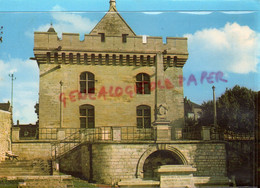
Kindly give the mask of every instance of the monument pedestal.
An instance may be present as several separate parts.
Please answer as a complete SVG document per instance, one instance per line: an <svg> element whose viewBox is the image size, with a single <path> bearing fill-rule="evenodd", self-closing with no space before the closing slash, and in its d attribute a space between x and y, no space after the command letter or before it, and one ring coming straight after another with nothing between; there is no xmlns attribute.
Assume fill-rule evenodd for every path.
<svg viewBox="0 0 260 188"><path fill-rule="evenodd" d="M160 179L160 187L164 188L173 187L187 187L191 188L195 187L194 183L193 174L196 170L196 169L189 165L165 165L161 166L154 172L158 174L157 175L158 179Z"/></svg>
<svg viewBox="0 0 260 188"><path fill-rule="evenodd" d="M171 139L171 127L169 126L170 122L171 121L163 120L156 120L153 124L154 128L155 126L156 132L156 141L170 141Z"/></svg>

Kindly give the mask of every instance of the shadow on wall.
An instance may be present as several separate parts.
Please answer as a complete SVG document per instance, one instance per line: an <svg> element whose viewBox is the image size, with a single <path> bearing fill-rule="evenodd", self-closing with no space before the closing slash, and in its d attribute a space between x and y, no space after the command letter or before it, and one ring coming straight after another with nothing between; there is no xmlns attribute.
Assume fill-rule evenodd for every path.
<svg viewBox="0 0 260 188"><path fill-rule="evenodd" d="M171 151L165 150L158 150L151 154L145 161L143 167L144 179L147 180L159 180L157 179L157 175L154 171L163 165L176 165L183 164L182 160L175 154Z"/></svg>
<svg viewBox="0 0 260 188"><path fill-rule="evenodd" d="M171 122L170 124L171 130L171 140L175 140L183 137L181 136L183 135L178 135L177 131L179 131L177 130L184 127L184 118L180 118L176 120Z"/></svg>
<svg viewBox="0 0 260 188"><path fill-rule="evenodd" d="M257 177L254 177L255 173L254 171L256 170L255 164L254 155L254 150L255 152L254 146L254 142L252 141L229 141L226 146L227 150L227 158L228 176L236 181L236 185L239 186L256 186L254 185L255 179Z"/></svg>

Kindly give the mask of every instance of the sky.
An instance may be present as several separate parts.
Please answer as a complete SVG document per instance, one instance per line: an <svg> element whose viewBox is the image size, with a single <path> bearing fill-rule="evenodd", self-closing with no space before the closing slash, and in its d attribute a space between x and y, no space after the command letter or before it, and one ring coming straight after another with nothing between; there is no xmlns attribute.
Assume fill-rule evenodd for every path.
<svg viewBox="0 0 260 188"><path fill-rule="evenodd" d="M187 37L189 57L183 69L184 80L184 96L197 104L201 104L205 101L212 100L212 86L216 86L216 97L220 97L227 88L233 88L236 84L259 92L260 52L259 44L260 40L260 0L254 0L183 0L117 0L117 9L137 35L160 36L166 43L166 37ZM51 22L59 36L63 33L80 33L81 40L84 34L88 34L109 9L109 0L4 0L0 0L0 26L3 26L2 33L3 41L0 45L0 103L11 101L11 78L8 74L14 74L15 78L14 82L13 115L14 122L19 119L21 123L34 123L38 120L33 106L38 102L39 82L39 70L36 62L29 57L33 57L34 31L47 31ZM202 75L216 75L211 72L222 74L224 79L210 83L205 79L201 82ZM188 84L189 77L193 81Z"/></svg>

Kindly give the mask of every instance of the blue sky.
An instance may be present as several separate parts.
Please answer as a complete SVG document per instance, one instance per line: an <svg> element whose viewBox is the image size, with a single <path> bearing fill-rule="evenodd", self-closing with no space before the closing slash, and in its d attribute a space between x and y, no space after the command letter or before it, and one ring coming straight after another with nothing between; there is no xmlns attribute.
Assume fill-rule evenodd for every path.
<svg viewBox="0 0 260 188"><path fill-rule="evenodd" d="M188 86L185 80L184 85L184 95L198 104L212 99L212 86L215 85L217 98L224 92L226 88L231 88L237 84L258 91L259 86L260 50L258 44L260 40L259 10L260 2L256 0L219 0L215 1L205 0L199 1L189 0L117 0L117 9L135 32L138 35L161 36L165 42L167 36L172 37L188 37L189 58L183 70L186 80L193 74L197 80L197 86L193 82ZM59 35L63 32L88 34L98 21L103 17L109 6L109 0L20 0L0 0L0 26L4 27L2 36L4 41L0 45L0 102L7 102L11 96L11 80L8 74L14 72L16 79L14 83L14 122L18 119L23 123L34 123L37 119L34 109L34 105L38 100L38 91L39 75L37 63L28 59L33 56L33 31L48 31L51 21ZM201 74L204 70L208 73L222 71L227 82L210 83L200 83Z"/></svg>

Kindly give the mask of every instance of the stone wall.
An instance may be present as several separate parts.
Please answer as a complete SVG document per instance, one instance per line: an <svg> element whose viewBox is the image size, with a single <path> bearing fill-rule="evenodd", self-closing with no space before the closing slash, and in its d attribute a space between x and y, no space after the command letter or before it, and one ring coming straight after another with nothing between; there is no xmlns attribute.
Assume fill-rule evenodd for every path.
<svg viewBox="0 0 260 188"><path fill-rule="evenodd" d="M135 78L138 73L146 73L151 75L151 82L155 82L155 67L140 67L137 69L133 67L125 66L119 66L115 67L109 66L98 66L72 65L70 64L62 66L56 69L57 65L43 64L40 67L40 73L41 77L40 82L40 89L39 114L40 128L58 128L60 125L60 118L59 114L60 104L59 98L60 94L60 86L59 82L62 80L64 84L63 89L64 94L62 98L66 99L66 107L63 103L63 128L80 128L79 109L79 105L88 104L95 106L95 123L97 127L112 126L136 126L136 107L140 105L147 105L151 107L151 120L154 121L155 91L154 89L151 94L145 95L139 95L135 94ZM178 77L182 74L182 68L172 67L167 72L165 79L169 79L175 87L170 89L166 89L166 93L167 97L166 101L169 107L169 112L168 119L176 126L182 126L184 121L183 119L184 115L183 98L183 87L179 85ZM86 99L79 99L78 92L80 89L79 75L85 71L89 71L95 75L95 81L96 93L91 96L87 96ZM112 86L113 88L112 94L114 95L116 87L121 87L123 90L123 95L118 97L114 96L110 96L109 91ZM102 88L105 88L107 93L105 97L99 94ZM126 91L134 93L131 97Z"/></svg>
<svg viewBox="0 0 260 188"><path fill-rule="evenodd" d="M120 181L139 177L142 178L143 166L146 159L155 151L162 150L172 151L178 157L182 160L184 165L190 165L198 170L194 172L194 176L201 177L226 177L226 159L225 144L223 143L197 141L193 142L184 141L182 142L176 142L169 144L152 144L154 143L146 144L115 144L111 143L103 144L92 144L92 161L88 161L90 154L90 150L82 149L85 151L73 150L74 154L71 153L61 160L60 166L68 171L74 171L78 173L82 170L83 177L89 178L91 173L94 181L107 184L114 184ZM79 164L82 159L86 159L85 160L80 167ZM92 165L92 173L91 171L90 162Z"/></svg>
<svg viewBox="0 0 260 188"><path fill-rule="evenodd" d="M90 155L91 155L89 151L91 150L91 145L85 144L84 144L75 148L60 158L59 162L60 166L59 167L61 172L65 173L79 177L84 178L90 180L92 175L90 169Z"/></svg>
<svg viewBox="0 0 260 188"><path fill-rule="evenodd" d="M5 152L11 150L11 142L10 138L11 128L11 113L9 112L0 110L0 161L1 161L5 160Z"/></svg>
<svg viewBox="0 0 260 188"><path fill-rule="evenodd" d="M121 180L131 179L136 177L136 168L141 155L148 149L149 145L147 144L94 144L93 147L93 180L102 183L113 184Z"/></svg>
<svg viewBox="0 0 260 188"><path fill-rule="evenodd" d="M41 142L37 140L33 141L29 141L23 142L24 141L18 142L13 142L12 145L12 151L17 155L18 155L20 160L42 159L51 159L51 144L47 142Z"/></svg>

